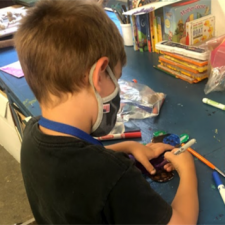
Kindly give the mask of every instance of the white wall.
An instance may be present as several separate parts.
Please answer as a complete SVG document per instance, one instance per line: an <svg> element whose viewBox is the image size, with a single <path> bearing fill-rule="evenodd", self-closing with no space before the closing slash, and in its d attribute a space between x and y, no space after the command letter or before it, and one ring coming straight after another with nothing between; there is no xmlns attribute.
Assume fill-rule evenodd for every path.
<svg viewBox="0 0 225 225"><path fill-rule="evenodd" d="M225 34L225 0L211 0L212 2L212 14L216 16L216 36L221 36L219 35Z"/></svg>

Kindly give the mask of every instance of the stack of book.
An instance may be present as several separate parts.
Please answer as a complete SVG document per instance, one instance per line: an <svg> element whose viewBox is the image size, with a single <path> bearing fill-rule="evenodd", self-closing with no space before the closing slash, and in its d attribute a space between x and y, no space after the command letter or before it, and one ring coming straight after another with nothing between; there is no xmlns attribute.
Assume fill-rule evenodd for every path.
<svg viewBox="0 0 225 225"><path fill-rule="evenodd" d="M208 78L208 51L202 48L192 47L168 41L161 42L156 45L156 49L159 50L162 55L159 58L159 63L157 66L157 68L177 78L181 79L190 83L198 83L204 79Z"/></svg>

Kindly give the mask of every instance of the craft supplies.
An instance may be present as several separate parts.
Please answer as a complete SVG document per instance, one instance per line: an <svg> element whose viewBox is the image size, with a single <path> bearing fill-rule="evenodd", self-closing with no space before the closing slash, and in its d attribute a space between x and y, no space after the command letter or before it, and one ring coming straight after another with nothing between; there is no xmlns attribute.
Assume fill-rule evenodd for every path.
<svg viewBox="0 0 225 225"><path fill-rule="evenodd" d="M161 55L162 54L165 56L170 56L174 58L175 59L182 60L184 62L188 62L186 63L190 64L203 67L204 66L208 65L208 61L206 60L204 61L188 57L178 54L174 53L167 52L165 51L161 51Z"/></svg>
<svg viewBox="0 0 225 225"><path fill-rule="evenodd" d="M196 139L191 139L191 140L178 149L178 150L173 154L178 155L183 152L187 150L187 148L188 148L194 144L196 143Z"/></svg>
<svg viewBox="0 0 225 225"><path fill-rule="evenodd" d="M219 191L219 192L224 203L225 205L225 188L223 184L220 179L219 175L215 170L212 175L213 175L213 178Z"/></svg>
<svg viewBox="0 0 225 225"><path fill-rule="evenodd" d="M202 101L204 103L215 107L219 109L225 110L225 105L222 104L218 102L216 102L207 98L203 98Z"/></svg>
<svg viewBox="0 0 225 225"><path fill-rule="evenodd" d="M225 174L214 165L205 158L191 148L190 147L186 149L193 155L204 163L212 169L217 171L219 173L224 177L225 177ZM183 143L182 146L184 145Z"/></svg>
<svg viewBox="0 0 225 225"><path fill-rule="evenodd" d="M159 65L155 68L159 68L158 69L163 71L164 72L165 72L170 75L175 76L173 77L178 78L187 82L191 84L195 83L195 79L182 74L179 72L175 71L172 69L166 67L162 65Z"/></svg>
<svg viewBox="0 0 225 225"><path fill-rule="evenodd" d="M10 64L0 68L0 70L13 76L19 78L24 77L24 74L22 70L21 65L19 61L16 62L11 64Z"/></svg>
<svg viewBox="0 0 225 225"><path fill-rule="evenodd" d="M190 141L185 144L181 145L183 146L181 147L175 152L174 151L174 155L178 155L182 153L188 149L186 148L189 148L191 146L195 143L196 143L196 140L195 139L191 139ZM158 167L160 168L167 164L168 163L169 163L165 158L160 164L156 165L156 169ZM164 137L163 143L168 143L164 141L165 139Z"/></svg>
<svg viewBox="0 0 225 225"><path fill-rule="evenodd" d="M141 131L137 132L130 132L118 134L111 134L104 136L95 138L98 140L102 140L100 141L106 140L121 139L137 138L141 138Z"/></svg>
<svg viewBox="0 0 225 225"><path fill-rule="evenodd" d="M180 143L184 143L188 141L189 139L189 135L187 134L182 134L178 137L180 137Z"/></svg>
<svg viewBox="0 0 225 225"><path fill-rule="evenodd" d="M203 100L203 104L204 103L212 106L218 108L222 110L225 110L225 105L222 104L214 101L207 98L203 98L202 102Z"/></svg>

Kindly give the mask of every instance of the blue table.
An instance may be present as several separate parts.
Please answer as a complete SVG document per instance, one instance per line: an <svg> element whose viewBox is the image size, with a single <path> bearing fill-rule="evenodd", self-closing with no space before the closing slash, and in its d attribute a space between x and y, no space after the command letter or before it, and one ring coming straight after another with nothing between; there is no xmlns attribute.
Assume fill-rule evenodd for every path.
<svg viewBox="0 0 225 225"><path fill-rule="evenodd" d="M167 96L159 116L154 118L134 122L141 127L142 135L142 142L150 142L154 131L160 130L164 130L171 133L180 134L185 133L189 134L191 138L195 138L197 141L193 148L214 164L225 173L225 128L224 124L225 112L202 103L202 98L205 98L204 89L206 81L196 84L188 84L188 83L165 74L153 68L153 66L157 59L154 54L135 52L132 47L126 47L128 62L124 68L122 79L129 80L135 79L140 83L147 85L157 92L164 92ZM195 162L199 184L200 212L198 224L225 224L225 207L212 178L212 170L196 158ZM40 115L40 108L24 78L18 79L0 71L0 87L5 89L11 102L15 102L26 116L35 116ZM149 178L148 180L151 185L166 201L171 202L176 192L179 181L177 174L172 181L162 184L152 182ZM13 48L0 50L0 67L18 60L16 52ZM225 104L224 92L215 92L208 95L209 98ZM109 13L110 17L119 25L113 14ZM225 178L221 178L222 182L225 183Z"/></svg>

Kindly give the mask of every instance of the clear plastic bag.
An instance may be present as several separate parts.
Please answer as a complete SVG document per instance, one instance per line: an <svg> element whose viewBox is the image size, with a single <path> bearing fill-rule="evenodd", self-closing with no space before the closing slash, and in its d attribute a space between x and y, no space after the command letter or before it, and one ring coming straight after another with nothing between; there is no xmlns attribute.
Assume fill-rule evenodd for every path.
<svg viewBox="0 0 225 225"><path fill-rule="evenodd" d="M118 116L117 121L129 121L129 119L143 119L157 116L159 114L162 103L163 103L166 96L164 93L157 93L147 86L142 84L127 81L121 80L119 82L121 92L120 94L121 100L121 104L120 109L118 113Z"/></svg>
<svg viewBox="0 0 225 225"><path fill-rule="evenodd" d="M209 64L210 72L209 78L204 90L205 94L209 94L210 92L217 91L224 91L225 89L225 34L221 36L213 39L207 42L206 45L211 52L209 60Z"/></svg>

